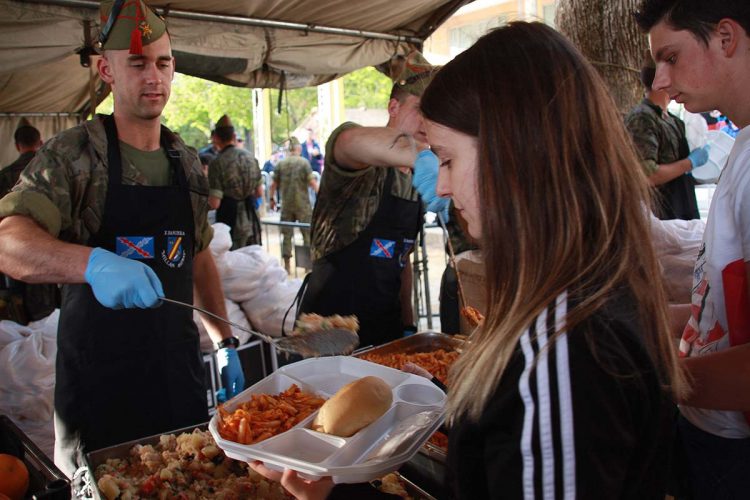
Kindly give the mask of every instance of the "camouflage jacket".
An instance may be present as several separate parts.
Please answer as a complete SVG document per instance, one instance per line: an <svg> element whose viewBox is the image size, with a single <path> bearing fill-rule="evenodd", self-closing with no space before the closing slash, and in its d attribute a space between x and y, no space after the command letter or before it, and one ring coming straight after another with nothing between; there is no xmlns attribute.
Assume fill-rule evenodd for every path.
<svg viewBox="0 0 750 500"><path fill-rule="evenodd" d="M31 217L51 234L62 240L85 245L99 230L102 222L108 183L107 142L101 114L94 119L62 132L45 143L21 175L20 181L7 196L0 201L0 218L12 215L23 215ZM195 252L200 251L208 246L213 233L207 219L208 184L195 151L187 146L174 134L169 139L171 146L181 154L181 161L188 180L195 227ZM125 185L148 185L148 181L137 168L123 157L122 180Z"/></svg>
<svg viewBox="0 0 750 500"><path fill-rule="evenodd" d="M309 161L301 156L292 156L279 162L274 171L273 178L280 191L281 197L281 202L284 210L298 210L306 208L311 209L308 189L310 182L313 178L312 169Z"/></svg>
<svg viewBox="0 0 750 500"><path fill-rule="evenodd" d="M9 193L18 180L23 170L33 158L35 154L34 152L24 152L15 161L0 171L0 198L4 197L8 193Z"/></svg>
<svg viewBox="0 0 750 500"><path fill-rule="evenodd" d="M660 107L652 103L646 98L626 116L625 124L633 139L634 143L642 161L642 167L647 175L651 175L658 169L658 165L671 163L684 158L686 154L681 151L681 142L685 140L685 124L677 117L669 113L663 113Z"/></svg>
<svg viewBox="0 0 750 500"><path fill-rule="evenodd" d="M259 164L249 151L233 146L229 146L224 149L218 155L209 165L209 176L210 195L219 198L228 197L239 201L254 195L262 180Z"/></svg>
<svg viewBox="0 0 750 500"><path fill-rule="evenodd" d="M360 170L351 170L345 169L336 164L334 153L335 142L342 131L360 125L350 122L346 122L338 127L331 135L326 145L325 167L311 223L312 259L317 260L354 242L361 231L365 229L378 209L389 167L381 166L373 166ZM419 200L418 195L412 186L412 176L396 169L392 187L392 195L412 201Z"/></svg>

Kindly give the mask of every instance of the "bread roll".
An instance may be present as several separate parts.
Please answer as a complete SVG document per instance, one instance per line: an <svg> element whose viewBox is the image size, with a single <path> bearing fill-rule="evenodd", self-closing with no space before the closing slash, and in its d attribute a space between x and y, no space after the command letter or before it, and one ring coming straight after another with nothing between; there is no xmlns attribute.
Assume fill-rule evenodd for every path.
<svg viewBox="0 0 750 500"><path fill-rule="evenodd" d="M313 430L342 437L350 437L382 416L391 406L393 398L390 386L380 378L372 376L368 376L352 382L344 386L332 397L322 405L312 425Z"/></svg>

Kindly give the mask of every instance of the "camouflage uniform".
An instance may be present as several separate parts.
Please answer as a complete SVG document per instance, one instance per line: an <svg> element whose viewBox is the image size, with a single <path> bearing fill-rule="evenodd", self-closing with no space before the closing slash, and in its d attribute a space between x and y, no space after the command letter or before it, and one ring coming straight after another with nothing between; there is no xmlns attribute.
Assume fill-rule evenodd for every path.
<svg viewBox="0 0 750 500"><path fill-rule="evenodd" d="M236 221L231 229L232 241L232 250L246 246L249 238L255 236L252 222L248 215L245 200L249 197L254 196L257 189L262 183L262 178L258 162L248 151L238 147L228 146L209 164L209 177L210 195L219 198L228 197L238 201ZM249 210L255 210L252 205Z"/></svg>
<svg viewBox="0 0 750 500"><path fill-rule="evenodd" d="M667 112L663 112L661 108L644 98L626 117L625 124L633 139L634 143L642 161L641 165L645 173L649 176L655 173L659 165L672 163L688 157L689 149L685 134L685 125L679 118ZM687 220L700 218L694 188L695 182L691 174L685 174L656 187L659 194L657 201L656 214L660 219L683 219Z"/></svg>
<svg viewBox="0 0 750 500"><path fill-rule="evenodd" d="M356 171L343 169L335 163L334 146L339 134L346 129L359 126L351 122L346 122L333 131L326 145L325 168L322 178L317 202L312 217L312 241L311 256L314 261L347 246L356 240L360 232L367 227L378 208L389 167L374 166ZM395 176L392 187L392 194L397 197L412 201L419 200L418 195L412 186L411 174L406 174L393 168Z"/></svg>
<svg viewBox="0 0 750 500"><path fill-rule="evenodd" d="M24 215L32 218L52 235L64 241L84 245L100 230L108 186L107 141L100 114L94 119L63 132L51 139L41 148L22 174L19 182L7 196L0 201L0 218L12 215ZM203 174L195 151L187 147L176 135L172 146L181 153L181 160L190 188L190 196L195 226L195 253L199 252L208 246L213 234L207 219L208 184ZM123 156L123 185L149 185L148 179Z"/></svg>
<svg viewBox="0 0 750 500"><path fill-rule="evenodd" d="M273 178L280 190L282 207L281 212L281 221L297 222L304 222L308 223L311 221L312 209L309 197L308 188L313 177L312 169L309 161L301 156L292 156L279 162L274 171ZM283 227L281 231L283 235L282 250L282 257L287 258L291 257L294 227ZM304 244L309 245L310 229L302 229Z"/></svg>

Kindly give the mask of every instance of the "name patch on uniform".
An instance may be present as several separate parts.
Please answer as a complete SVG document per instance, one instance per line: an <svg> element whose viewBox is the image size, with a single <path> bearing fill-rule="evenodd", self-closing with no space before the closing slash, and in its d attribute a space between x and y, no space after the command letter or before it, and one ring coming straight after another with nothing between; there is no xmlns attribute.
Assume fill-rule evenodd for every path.
<svg viewBox="0 0 750 500"><path fill-rule="evenodd" d="M154 238L147 236L117 236L116 243L115 253L119 256L128 258L141 260L154 258Z"/></svg>
<svg viewBox="0 0 750 500"><path fill-rule="evenodd" d="M186 256L183 245L185 233L181 231L165 231L166 244L164 249L161 254L162 258L166 265L172 268L179 268L183 266L185 261Z"/></svg>
<svg viewBox="0 0 750 500"><path fill-rule="evenodd" d="M394 257L395 251L396 241L374 238L372 242L370 252L370 256L387 259L390 259Z"/></svg>

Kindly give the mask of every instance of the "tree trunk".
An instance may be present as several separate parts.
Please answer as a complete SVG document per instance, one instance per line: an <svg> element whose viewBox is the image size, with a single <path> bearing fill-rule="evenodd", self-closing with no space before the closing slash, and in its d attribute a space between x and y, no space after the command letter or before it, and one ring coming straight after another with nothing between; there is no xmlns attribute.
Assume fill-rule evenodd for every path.
<svg viewBox="0 0 750 500"><path fill-rule="evenodd" d="M639 0L559 0L556 16L556 23L558 30L570 39L597 69L607 85L621 113L625 114L642 99L644 90L639 79L640 68L644 60L644 54L648 47L647 38L638 28L633 17L633 13L639 4Z"/></svg>

